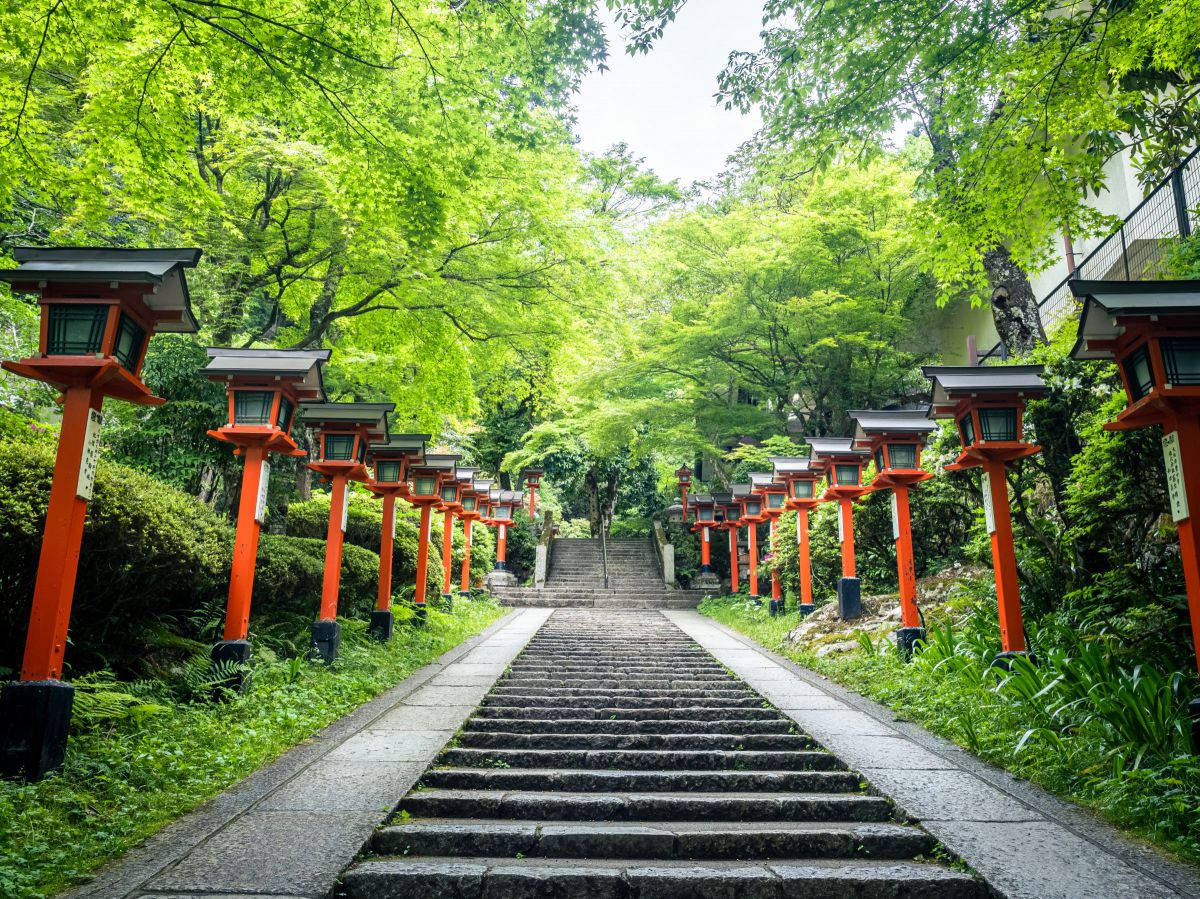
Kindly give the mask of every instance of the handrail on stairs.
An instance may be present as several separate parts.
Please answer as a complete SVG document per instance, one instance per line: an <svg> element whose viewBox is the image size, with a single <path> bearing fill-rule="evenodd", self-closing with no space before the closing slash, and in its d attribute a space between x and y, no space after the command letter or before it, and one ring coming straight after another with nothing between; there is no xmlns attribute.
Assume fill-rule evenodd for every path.
<svg viewBox="0 0 1200 899"><path fill-rule="evenodd" d="M608 589L609 583L607 547L606 533L607 529L606 522L601 518L601 529L600 536L602 548L603 582L604 589Z"/></svg>

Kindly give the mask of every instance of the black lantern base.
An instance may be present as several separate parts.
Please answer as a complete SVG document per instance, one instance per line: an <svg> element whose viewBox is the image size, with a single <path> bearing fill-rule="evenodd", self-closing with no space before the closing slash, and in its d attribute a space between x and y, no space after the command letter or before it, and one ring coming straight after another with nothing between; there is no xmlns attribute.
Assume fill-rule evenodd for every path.
<svg viewBox="0 0 1200 899"><path fill-rule="evenodd" d="M427 610L426 603L422 602L415 605L415 612L414 616L411 620L412 625L420 627L425 626L427 617Z"/></svg>
<svg viewBox="0 0 1200 899"><path fill-rule="evenodd" d="M841 620L852 620L861 617L863 613L861 601L861 580L856 577L844 577L839 580L837 590L837 598L839 610L839 616Z"/></svg>
<svg viewBox="0 0 1200 899"><path fill-rule="evenodd" d="M785 601L782 599L777 600L773 599L769 601L769 614L772 616L776 616L785 614Z"/></svg>
<svg viewBox="0 0 1200 899"><path fill-rule="evenodd" d="M757 607L761 607L762 603L761 598L756 594L749 594L748 599Z"/></svg>
<svg viewBox="0 0 1200 899"><path fill-rule="evenodd" d="M496 561L494 566L494 570L501 571L506 570L506 561Z"/></svg>
<svg viewBox="0 0 1200 899"><path fill-rule="evenodd" d="M388 642L393 637L395 617L391 609L385 610L376 609L371 612L369 630L369 635L374 639L380 642Z"/></svg>
<svg viewBox="0 0 1200 899"><path fill-rule="evenodd" d="M246 640L225 640L213 645L210 656L215 665L232 663L238 666L236 671L220 682L214 685L215 691L224 689L243 693L248 686L252 653L251 644Z"/></svg>
<svg viewBox="0 0 1200 899"><path fill-rule="evenodd" d="M310 658L315 661L319 660L331 665L337 657L340 646L340 624L336 621L316 620L312 628L312 645L310 651Z"/></svg>
<svg viewBox="0 0 1200 899"><path fill-rule="evenodd" d="M1189 713L1191 724L1192 750L1194 754L1200 754L1200 699L1192 699L1189 704Z"/></svg>
<svg viewBox="0 0 1200 899"><path fill-rule="evenodd" d="M699 574L703 575L712 573L712 569L711 565L705 564L699 568Z"/></svg>
<svg viewBox="0 0 1200 899"><path fill-rule="evenodd" d="M917 643L926 640L926 628L918 627L901 627L895 633L896 644L901 657L908 662L917 650Z"/></svg>
<svg viewBox="0 0 1200 899"><path fill-rule="evenodd" d="M1025 651L1005 651L997 654L992 661L991 666L1004 672L1009 672L1012 668L1013 661L1018 658L1025 658L1032 664L1036 665L1037 661L1036 656L1032 653Z"/></svg>
<svg viewBox="0 0 1200 899"><path fill-rule="evenodd" d="M808 603L810 604L801 603L798 608L801 617L803 618L814 613L815 611L815 604Z"/></svg>
<svg viewBox="0 0 1200 899"><path fill-rule="evenodd" d="M450 612L453 611L454 595L451 591L450 593L443 593L442 598L445 605L446 611Z"/></svg>
<svg viewBox="0 0 1200 899"><path fill-rule="evenodd" d="M0 695L0 776L34 782L61 768L64 760L74 693L73 687L59 681L13 681L5 684Z"/></svg>

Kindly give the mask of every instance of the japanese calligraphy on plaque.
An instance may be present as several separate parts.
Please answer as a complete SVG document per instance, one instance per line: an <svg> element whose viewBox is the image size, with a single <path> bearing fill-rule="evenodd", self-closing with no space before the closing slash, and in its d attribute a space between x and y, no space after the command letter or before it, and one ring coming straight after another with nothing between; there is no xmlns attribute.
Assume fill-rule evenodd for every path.
<svg viewBox="0 0 1200 899"><path fill-rule="evenodd" d="M1163 436L1163 448L1166 480L1168 488L1172 519L1177 522L1188 519L1190 515L1188 505L1182 456L1178 432L1172 432Z"/></svg>
<svg viewBox="0 0 1200 899"><path fill-rule="evenodd" d="M900 536L900 528L898 504L898 500L894 490L891 494L891 505L892 523L893 539L898 540Z"/></svg>
<svg viewBox="0 0 1200 899"><path fill-rule="evenodd" d="M996 527L993 500L989 475L985 470L982 480L983 508L984 507L986 529L989 534L996 532Z"/></svg>
<svg viewBox="0 0 1200 899"><path fill-rule="evenodd" d="M85 501L90 501L93 497L94 483L100 452L101 424L102 418L99 410L91 409L88 414L76 492L77 497Z"/></svg>
<svg viewBox="0 0 1200 899"><path fill-rule="evenodd" d="M260 478L259 481L255 515L255 521L260 525L264 523L267 506L267 500L269 487L270 465L268 461L264 460L261 464Z"/></svg>

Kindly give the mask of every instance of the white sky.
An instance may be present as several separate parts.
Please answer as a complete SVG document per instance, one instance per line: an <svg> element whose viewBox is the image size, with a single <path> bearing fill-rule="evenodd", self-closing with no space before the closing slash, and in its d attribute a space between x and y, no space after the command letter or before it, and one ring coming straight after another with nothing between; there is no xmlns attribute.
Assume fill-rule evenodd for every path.
<svg viewBox="0 0 1200 899"><path fill-rule="evenodd" d="M635 155L645 157L647 165L666 180L678 178L685 184L714 177L724 168L725 159L758 130L761 121L756 111L744 116L735 110L726 111L714 101L718 73L723 69L730 51L759 49L762 8L761 0L689 0L648 55L628 56L621 34L609 15L604 13L610 48L608 72L593 72L584 79L577 99L580 147L587 152L601 153L617 142L626 141Z"/></svg>

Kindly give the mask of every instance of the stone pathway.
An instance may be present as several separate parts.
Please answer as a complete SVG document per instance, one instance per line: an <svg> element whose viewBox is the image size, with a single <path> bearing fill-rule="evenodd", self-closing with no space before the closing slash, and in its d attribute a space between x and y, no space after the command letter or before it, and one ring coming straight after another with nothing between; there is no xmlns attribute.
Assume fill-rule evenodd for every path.
<svg viewBox="0 0 1200 899"><path fill-rule="evenodd" d="M516 612L150 839L71 895L98 899L230 899L235 896L370 899L574 897L604 899L847 897L1011 897L1017 899L1200 897L1198 873L1129 840L1091 815L995 768L692 611L527 610ZM938 843L966 862L977 875L966 873Z"/></svg>
<svg viewBox="0 0 1200 899"><path fill-rule="evenodd" d="M349 899L523 899L527 897L747 897L984 897L987 889L969 875L929 859L937 843L928 833L897 818L889 801L868 791L861 778L721 666L673 623L654 613L561 611L555 613L487 697L461 733L401 803L399 815L371 841L373 857L350 868L342 883Z"/></svg>

